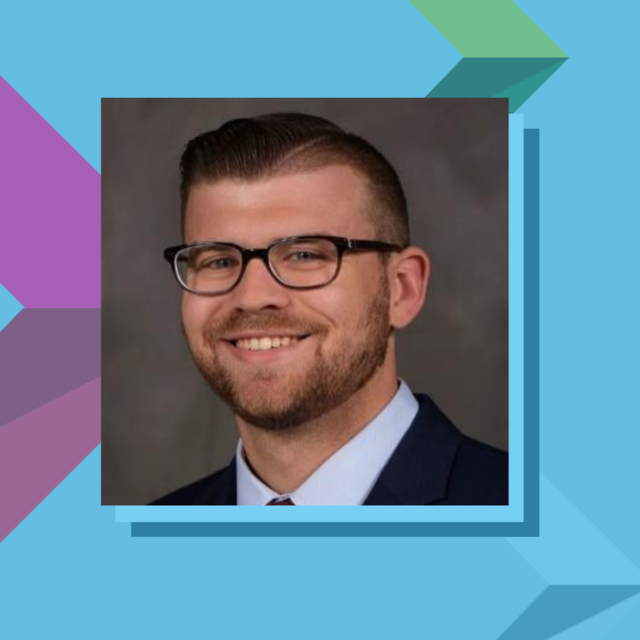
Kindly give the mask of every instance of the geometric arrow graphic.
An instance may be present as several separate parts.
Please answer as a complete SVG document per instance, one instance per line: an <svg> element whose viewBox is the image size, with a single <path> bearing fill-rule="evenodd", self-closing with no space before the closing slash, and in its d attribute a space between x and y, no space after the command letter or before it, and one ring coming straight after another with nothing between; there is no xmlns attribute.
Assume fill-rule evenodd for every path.
<svg viewBox="0 0 640 640"><path fill-rule="evenodd" d="M475 57L496 58L500 57L529 58L535 57L546 58L558 57L567 58L566 54L511 0L449 0L445 2L434 0L411 0L411 2L444 37L465 57Z"/></svg>
<svg viewBox="0 0 640 640"><path fill-rule="evenodd" d="M5 424L100 376L101 342L99 309L27 309L22 310L0 333L0 433Z"/></svg>
<svg viewBox="0 0 640 640"><path fill-rule="evenodd" d="M100 308L100 176L6 81L0 78L0 103L2 110L0 121L1 152L0 157L0 236L3 240L0 255L0 271L2 283L26 308Z"/></svg>
<svg viewBox="0 0 640 640"><path fill-rule="evenodd" d="M100 377L80 387L4 425L0 430L0 543L100 442Z"/></svg>
<svg viewBox="0 0 640 640"><path fill-rule="evenodd" d="M502 58L464 58L427 94L430 98L453 97L464 97L509 98L509 112L513 113L567 60L560 58L538 58L524 59Z"/></svg>
<svg viewBox="0 0 640 640"><path fill-rule="evenodd" d="M506 539L550 585L512 624L499 640L543 640L572 627L640 592L640 571L544 474L540 474L540 536L535 538L510 538Z"/></svg>
<svg viewBox="0 0 640 640"><path fill-rule="evenodd" d="M640 585L640 569L615 546L545 475L540 473L540 537L505 538L532 566L550 585Z"/></svg>
<svg viewBox="0 0 640 640"><path fill-rule="evenodd" d="M512 624L499 638L499 640L544 640L560 633L635 595L640 592L640 586L578 585L554 585L547 588Z"/></svg>
<svg viewBox="0 0 640 640"><path fill-rule="evenodd" d="M509 101L509 112L513 113L567 60L567 55L514 3L509 0L494 0L490 2L481 2L477 0L450 0L446 3L433 0L410 0L417 9L464 57L429 93L427 97L507 97Z"/></svg>

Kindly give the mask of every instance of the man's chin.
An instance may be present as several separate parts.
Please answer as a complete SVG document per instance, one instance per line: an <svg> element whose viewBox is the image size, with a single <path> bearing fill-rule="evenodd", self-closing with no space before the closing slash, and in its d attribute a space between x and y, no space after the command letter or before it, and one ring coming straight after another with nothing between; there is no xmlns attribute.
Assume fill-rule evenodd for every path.
<svg viewBox="0 0 640 640"><path fill-rule="evenodd" d="M294 428L300 425L303 421L298 411L293 409L291 402L278 402L273 399L266 401L258 401L254 398L250 401L243 402L237 398L232 407L235 414L250 425L266 430L273 431L282 431Z"/></svg>
<svg viewBox="0 0 640 640"><path fill-rule="evenodd" d="M266 368L258 368L252 372L243 372L242 376L209 377L209 382L216 393L227 404L236 415L251 425L271 430L281 430L291 427L293 422L299 422L298 418L294 418L292 414L299 415L300 411L295 408L299 403L296 399L296 394L292 391L296 386L291 380Z"/></svg>
<svg viewBox="0 0 640 640"><path fill-rule="evenodd" d="M290 389L295 387L292 372L286 372L275 370L270 367L260 367L256 367L226 376L228 383L232 389L234 396L239 397L248 401L255 400L262 402L277 401L282 396L291 396Z"/></svg>

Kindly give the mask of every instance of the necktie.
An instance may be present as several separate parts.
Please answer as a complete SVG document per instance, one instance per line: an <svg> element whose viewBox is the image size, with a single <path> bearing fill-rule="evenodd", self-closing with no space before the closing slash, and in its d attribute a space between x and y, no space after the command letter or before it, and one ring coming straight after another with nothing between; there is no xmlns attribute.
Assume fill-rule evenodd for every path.
<svg viewBox="0 0 640 640"><path fill-rule="evenodd" d="M282 499L278 499L276 498L268 502L266 506L295 506L295 504L288 498Z"/></svg>

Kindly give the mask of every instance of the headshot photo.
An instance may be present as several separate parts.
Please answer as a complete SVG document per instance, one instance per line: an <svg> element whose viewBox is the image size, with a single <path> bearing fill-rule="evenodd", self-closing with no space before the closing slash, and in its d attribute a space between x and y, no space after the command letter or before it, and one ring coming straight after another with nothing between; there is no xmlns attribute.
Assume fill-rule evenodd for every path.
<svg viewBox="0 0 640 640"><path fill-rule="evenodd" d="M509 504L508 389L508 103L500 99L111 99L102 101L102 503L126 505L352 506L363 505L505 505Z"/></svg>

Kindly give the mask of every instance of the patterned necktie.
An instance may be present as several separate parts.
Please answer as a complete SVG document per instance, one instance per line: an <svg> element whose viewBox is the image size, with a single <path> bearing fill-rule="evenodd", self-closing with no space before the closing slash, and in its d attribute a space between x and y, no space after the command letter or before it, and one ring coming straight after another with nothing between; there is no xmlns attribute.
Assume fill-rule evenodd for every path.
<svg viewBox="0 0 640 640"><path fill-rule="evenodd" d="M268 502L266 506L295 506L295 505L289 498L281 499L276 498Z"/></svg>

